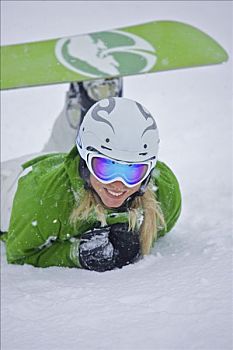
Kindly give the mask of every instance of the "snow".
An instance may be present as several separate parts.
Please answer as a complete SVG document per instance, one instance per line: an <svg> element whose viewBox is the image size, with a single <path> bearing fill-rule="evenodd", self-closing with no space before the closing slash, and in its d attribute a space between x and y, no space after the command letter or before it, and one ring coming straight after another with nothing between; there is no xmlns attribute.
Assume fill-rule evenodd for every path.
<svg viewBox="0 0 233 350"><path fill-rule="evenodd" d="M232 349L232 183L232 57L226 64L125 78L124 83L124 96L144 104L152 114L156 115L161 139L159 158L171 167L179 179L183 196L183 210L180 220L172 232L158 241L151 254L139 262L119 270L99 273L79 269L51 268L44 269L7 264L3 244L1 277L2 283L2 350L106 350L228 350ZM112 28L158 19L166 19L182 21L198 27L212 36L232 55L232 3L227 1L216 2L154 1L113 1L77 1L2 1L1 6L2 45L33 40L38 40ZM5 161L28 154L40 152L48 140L54 123L63 106L68 84L8 91L2 93L1 101L2 117L2 136L1 159Z"/></svg>

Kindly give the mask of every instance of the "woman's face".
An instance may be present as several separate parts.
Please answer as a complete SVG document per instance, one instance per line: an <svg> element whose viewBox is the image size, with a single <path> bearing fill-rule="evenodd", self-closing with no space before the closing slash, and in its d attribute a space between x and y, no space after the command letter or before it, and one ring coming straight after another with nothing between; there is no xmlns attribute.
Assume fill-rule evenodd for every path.
<svg viewBox="0 0 233 350"><path fill-rule="evenodd" d="M117 208L121 206L127 198L139 190L141 184L136 185L136 186L130 188L126 186L120 181L115 181L109 184L104 184L99 181L91 174L90 177L90 182L92 186L99 196L106 207L111 208Z"/></svg>

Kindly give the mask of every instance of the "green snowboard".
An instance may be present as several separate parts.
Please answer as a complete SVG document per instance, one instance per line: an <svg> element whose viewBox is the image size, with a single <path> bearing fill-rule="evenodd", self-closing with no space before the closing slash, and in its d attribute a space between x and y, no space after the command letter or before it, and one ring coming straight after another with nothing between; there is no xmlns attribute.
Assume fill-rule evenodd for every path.
<svg viewBox="0 0 233 350"><path fill-rule="evenodd" d="M1 47L1 89L7 89L60 83L132 75L190 67L221 63L227 60L228 56L224 49L213 39L201 31L189 25L173 21L156 21L134 26L126 27L115 30L106 31L63 38Z"/></svg>

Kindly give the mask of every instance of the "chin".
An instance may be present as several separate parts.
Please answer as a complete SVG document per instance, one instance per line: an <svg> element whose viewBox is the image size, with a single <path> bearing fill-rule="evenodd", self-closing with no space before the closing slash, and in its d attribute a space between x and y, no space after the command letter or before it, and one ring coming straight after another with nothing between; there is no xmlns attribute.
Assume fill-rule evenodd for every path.
<svg viewBox="0 0 233 350"><path fill-rule="evenodd" d="M124 203L125 199L124 199L120 201L118 200L119 201L115 200L108 200L110 199L104 200L102 198L102 200L104 204L107 208L117 208L119 207Z"/></svg>

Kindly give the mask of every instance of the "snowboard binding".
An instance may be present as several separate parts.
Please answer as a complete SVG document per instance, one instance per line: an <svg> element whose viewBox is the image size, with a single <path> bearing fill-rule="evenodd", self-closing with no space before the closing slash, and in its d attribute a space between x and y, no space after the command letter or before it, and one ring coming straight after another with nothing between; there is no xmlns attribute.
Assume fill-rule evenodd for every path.
<svg viewBox="0 0 233 350"><path fill-rule="evenodd" d="M88 110L93 104L101 99L112 97L122 97L123 89L123 78L112 78L110 79L102 79L89 81L79 82L72 82L70 85L69 90L66 94L65 108L65 112L67 120L71 128L77 130L82 121L84 116Z"/></svg>

